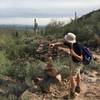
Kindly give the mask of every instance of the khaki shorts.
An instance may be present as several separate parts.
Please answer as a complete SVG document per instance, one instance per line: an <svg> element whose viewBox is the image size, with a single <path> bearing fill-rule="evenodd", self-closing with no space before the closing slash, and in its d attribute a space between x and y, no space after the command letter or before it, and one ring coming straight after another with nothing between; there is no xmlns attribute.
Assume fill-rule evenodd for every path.
<svg viewBox="0 0 100 100"><path fill-rule="evenodd" d="M69 67L71 67L71 71L72 75L76 75L81 73L80 72L83 68L83 64L81 63L76 63L72 62L74 63Z"/></svg>

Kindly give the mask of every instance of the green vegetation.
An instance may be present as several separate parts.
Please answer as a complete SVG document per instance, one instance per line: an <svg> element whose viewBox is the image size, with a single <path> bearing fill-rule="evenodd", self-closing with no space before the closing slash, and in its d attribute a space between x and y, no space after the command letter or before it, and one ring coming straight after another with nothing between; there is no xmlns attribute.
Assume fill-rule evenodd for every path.
<svg viewBox="0 0 100 100"><path fill-rule="evenodd" d="M15 78L21 79L25 79L25 77L30 76L28 75L33 76L30 74L32 74L31 72L35 65L34 64L35 60L34 62L35 58L33 57L35 57L35 53L36 43L34 42L38 42L32 37L27 37L27 35L25 34L20 34L19 36L15 36L11 34L8 35L4 34L0 36L0 49L1 47L0 54L0 67L2 67L0 71L3 74L14 77Z"/></svg>
<svg viewBox="0 0 100 100"><path fill-rule="evenodd" d="M95 45L99 45L100 43L100 9L96 11L94 11L88 14L74 20L72 20L72 22L64 26L65 30L68 32L74 32L77 36L79 41L84 42L88 42L86 43L90 45L93 44L92 46Z"/></svg>
<svg viewBox="0 0 100 100"><path fill-rule="evenodd" d="M83 42L86 43L92 47L95 47L100 45L100 9L96 11L94 11L92 12L79 18L77 18L73 20L70 20L72 21L68 24L66 25L65 26L63 22L58 22L54 21L47 25L46 30L46 34L47 36L52 35L52 39L53 37L55 38L56 36L56 40L58 38L62 38L64 33L71 32L75 33L77 35L78 39L79 42Z"/></svg>
<svg viewBox="0 0 100 100"><path fill-rule="evenodd" d="M38 49L39 41L40 41L47 44L51 42L51 41L52 40L48 41L48 38L45 37L45 38L41 35L34 35L34 33L31 33L27 31L27 35L24 31L20 33L20 31L15 32L14 34L1 34L0 37L0 67L1 67L0 74L5 76L9 76L13 78L14 79L22 81L26 81L26 79L30 78L30 79L35 76L41 75L43 71L42 70L41 66L43 66L43 61L40 60L38 56L39 56L36 52L37 47ZM68 69L68 67L66 68L64 62L67 62L68 64L68 59L63 60L59 61L61 60L58 58L56 58L54 62L54 66L61 72L65 73L65 77L68 73L67 70L62 71L64 68L67 69ZM48 51L48 47L44 47L44 48L46 52Z"/></svg>
<svg viewBox="0 0 100 100"><path fill-rule="evenodd" d="M3 31L1 28L0 33L0 69L1 67L0 73L10 76L11 76L14 78L21 79L25 80L25 77L29 77L28 76L32 77L34 73L34 70L37 70L36 66L38 66L37 64L40 60L36 52L36 50L38 46L40 41L44 43L49 43L53 42L50 40L56 41L57 39L61 39L63 36L64 31L69 32L73 32L79 37L79 41L86 42L95 45L95 46L100 44L100 39L99 35L100 27L100 23L99 19L100 15L100 10L98 10L90 13L72 21L72 22L66 25L65 26L63 22L59 22L53 21L49 24L46 26L45 31L44 33L37 32L39 33L35 35L33 30L19 30L17 31L13 29L12 31L11 29L5 30ZM65 62L60 60L61 64L56 62L57 66L62 66L62 62ZM45 48L47 52L47 50L49 48ZM59 68L58 68L58 69L62 70Z"/></svg>
<svg viewBox="0 0 100 100"><path fill-rule="evenodd" d="M32 82L32 78L43 74L42 66L44 66L44 62L42 61L41 61L40 57L37 53L36 51L40 42L48 44L59 40L63 37L64 32L74 32L78 37L79 41L86 43L89 45L91 45L92 48L96 48L94 47L95 45L97 49L98 48L100 47L100 10L96 11L95 11L83 16L83 17L77 19L76 21L74 20L70 23L66 25L65 26L63 22L58 22L54 21L49 24L45 27L45 32L38 32L36 35L31 29L29 30L17 30L17 31L13 29L13 30L10 29L6 30L0 29L0 86L2 82L2 77L8 76L15 80L23 82L28 82L30 79ZM69 61L68 57L63 59L57 56L56 59L54 59L53 63L54 65L59 71L62 75L64 77L68 76L69 74L69 65L70 61ZM44 47L44 48L47 54L48 47ZM99 67L99 64L97 64L96 67ZM13 99L13 96L12 97Z"/></svg>

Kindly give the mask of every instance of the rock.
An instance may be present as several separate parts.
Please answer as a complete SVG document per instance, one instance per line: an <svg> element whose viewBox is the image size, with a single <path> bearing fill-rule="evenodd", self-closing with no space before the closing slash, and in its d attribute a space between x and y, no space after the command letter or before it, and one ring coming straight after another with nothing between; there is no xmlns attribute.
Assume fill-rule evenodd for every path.
<svg viewBox="0 0 100 100"><path fill-rule="evenodd" d="M98 57L94 57L94 59L93 57L94 61L98 61Z"/></svg>
<svg viewBox="0 0 100 100"><path fill-rule="evenodd" d="M89 77L95 77L95 75L90 74Z"/></svg>
<svg viewBox="0 0 100 100"><path fill-rule="evenodd" d="M83 95L86 97L92 97L96 96L96 93L92 92L87 92Z"/></svg>
<svg viewBox="0 0 100 100"><path fill-rule="evenodd" d="M27 98L29 100L30 97L30 100L33 95L32 93L27 90L21 95L21 98L20 96L21 100L25 100Z"/></svg>
<svg viewBox="0 0 100 100"><path fill-rule="evenodd" d="M0 90L0 94L5 94L5 91L1 89Z"/></svg>
<svg viewBox="0 0 100 100"><path fill-rule="evenodd" d="M100 77L100 73L97 73L96 76Z"/></svg>
<svg viewBox="0 0 100 100"><path fill-rule="evenodd" d="M96 82L97 83L99 84L100 83L100 79L97 79Z"/></svg>
<svg viewBox="0 0 100 100"><path fill-rule="evenodd" d="M89 74L89 71L84 71L84 74L87 75Z"/></svg>
<svg viewBox="0 0 100 100"><path fill-rule="evenodd" d="M27 90L21 95L20 99L21 97L21 100L42 100L39 98L42 98L42 96L37 95L33 93L28 90Z"/></svg>

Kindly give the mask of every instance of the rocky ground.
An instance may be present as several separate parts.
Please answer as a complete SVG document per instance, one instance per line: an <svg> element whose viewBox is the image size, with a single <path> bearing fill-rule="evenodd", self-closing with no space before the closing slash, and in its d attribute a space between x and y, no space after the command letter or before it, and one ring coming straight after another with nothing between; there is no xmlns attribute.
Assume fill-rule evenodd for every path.
<svg viewBox="0 0 100 100"><path fill-rule="evenodd" d="M68 94L68 86L69 88L68 79L63 79L63 81L59 84L52 84L50 89L51 91L51 93L46 94L44 98L44 96L41 92L41 90L35 85L34 85L30 87L28 87L26 83L18 82L15 80L8 77L4 77L3 79L0 79L0 100L21 100L19 99L24 100L44 100L42 99L49 100L64 100L63 97L64 96L67 94ZM82 77L81 91L80 95L79 95L73 100L100 100L100 66L99 69L90 69L86 71L84 75L82 75L83 79ZM99 62L100 60L100 59L98 60Z"/></svg>
<svg viewBox="0 0 100 100"><path fill-rule="evenodd" d="M93 70L89 71L88 73L84 74L81 86L82 87L80 95L76 96L77 97L73 100L100 100L100 75L99 71ZM57 85L52 85L51 88L52 93L48 94L45 96L45 100L64 100L63 97L64 96L67 94L68 94L68 84L67 79L64 79L62 83ZM39 92L33 92L29 90L26 90L22 95L22 97L21 95L22 100L27 100L24 98L29 98L29 100L42 100L43 98L43 94L42 96L41 92L37 91Z"/></svg>
<svg viewBox="0 0 100 100"><path fill-rule="evenodd" d="M98 69L92 68L94 69L87 69L87 71L85 71L85 72L82 76L81 92L80 95L76 96L77 97L73 100L100 100L100 68ZM45 100L64 100L63 97L64 96L67 94L68 94L68 87L69 87L68 83L68 79L64 79L61 83L62 84L52 85L51 88L51 92L53 93L48 94L45 96ZM27 97L31 99L28 100L42 100L43 98L43 94L42 96L41 92L34 92L34 90L33 88L33 92L28 90L27 90L23 93L22 97L23 100L26 100L24 99L23 98ZM100 63L100 55L94 54L94 57L96 57L97 62Z"/></svg>
<svg viewBox="0 0 100 100"><path fill-rule="evenodd" d="M34 86L30 88L24 83L17 83L8 79L9 80L4 80L2 81L2 85L0 85L0 98L3 98L1 99L0 100L20 100L20 99L23 100L42 100L43 98L43 94L42 94L40 89L35 85ZM83 76L82 85L81 85L82 87L80 95L75 98L74 100L100 100L100 70L93 70L86 72ZM67 94L68 94L68 85L69 87L67 79L65 79L60 83L62 84L59 84L51 85L51 88L50 89L52 93L47 93L49 94L45 95L45 100L64 100L63 97L64 96ZM18 96L18 99L17 98Z"/></svg>
<svg viewBox="0 0 100 100"><path fill-rule="evenodd" d="M100 72L99 74L100 71L90 70L92 71L87 74L88 75L84 75L83 79L84 78L82 82L82 90L79 96L77 96L75 100L100 100Z"/></svg>

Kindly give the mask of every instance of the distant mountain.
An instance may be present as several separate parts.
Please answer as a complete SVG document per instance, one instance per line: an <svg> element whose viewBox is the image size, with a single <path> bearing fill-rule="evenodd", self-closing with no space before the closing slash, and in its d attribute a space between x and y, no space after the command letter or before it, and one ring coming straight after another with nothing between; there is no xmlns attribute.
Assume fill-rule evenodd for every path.
<svg viewBox="0 0 100 100"><path fill-rule="evenodd" d="M13 25L9 24L11 25L7 24L9 25L3 24L1 26L0 24L0 29L13 29L20 30L33 29L33 25L21 25L15 24L17 25ZM46 26L41 26L43 25L39 26L39 28L44 28Z"/></svg>

